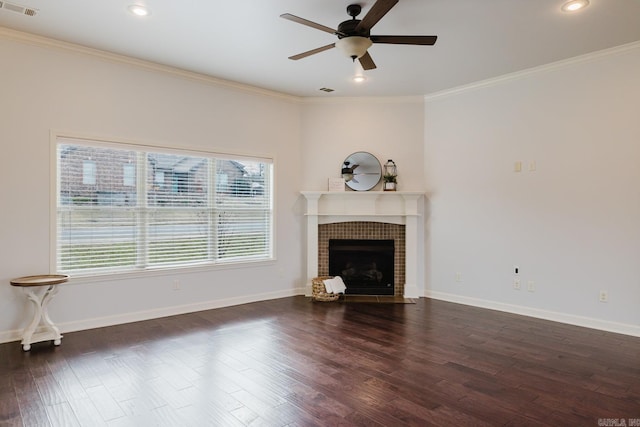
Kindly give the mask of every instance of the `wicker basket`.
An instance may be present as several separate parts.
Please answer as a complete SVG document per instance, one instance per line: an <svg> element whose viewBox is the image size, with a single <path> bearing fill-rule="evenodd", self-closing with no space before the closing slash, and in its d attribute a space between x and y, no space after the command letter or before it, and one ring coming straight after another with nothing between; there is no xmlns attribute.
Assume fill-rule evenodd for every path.
<svg viewBox="0 0 640 427"><path fill-rule="evenodd" d="M340 294L327 293L326 290L325 285L323 281L328 279L332 279L334 276L323 276L312 279L312 296L313 300L322 302L326 302L335 301L339 299Z"/></svg>

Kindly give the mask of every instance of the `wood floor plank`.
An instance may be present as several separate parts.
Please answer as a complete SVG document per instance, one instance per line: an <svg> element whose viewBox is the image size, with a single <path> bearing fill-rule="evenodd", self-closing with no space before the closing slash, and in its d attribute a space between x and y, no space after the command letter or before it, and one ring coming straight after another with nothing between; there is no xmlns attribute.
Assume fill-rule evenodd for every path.
<svg viewBox="0 0 640 427"><path fill-rule="evenodd" d="M15 393L13 391L0 393L0 426L6 426L22 425L22 421L19 404ZM11 384L11 380L6 382Z"/></svg>
<svg viewBox="0 0 640 427"><path fill-rule="evenodd" d="M69 365L68 362L61 353L56 353L54 357L47 358L47 364L52 377L55 381L68 400L81 399L88 397L84 388Z"/></svg>
<svg viewBox="0 0 640 427"><path fill-rule="evenodd" d="M72 399L69 401L69 405L73 411L78 422L82 426L93 426L97 427L106 426L107 424L103 421L101 416L91 399L90 399L88 395L86 397L77 399Z"/></svg>
<svg viewBox="0 0 640 427"><path fill-rule="evenodd" d="M64 426L75 427L80 425L75 413L72 408L68 402L63 402L55 404L46 406L45 409L51 422L52 426Z"/></svg>
<svg viewBox="0 0 640 427"><path fill-rule="evenodd" d="M124 416L125 414L120 406L113 398L104 386L100 385L89 388L86 390L89 397L97 409L101 417L101 421L107 422Z"/></svg>
<svg viewBox="0 0 640 427"><path fill-rule="evenodd" d="M12 378L15 389L15 396L19 406L23 423L27 426L30 425L46 426L51 425L47 414L45 406L41 398L34 380L29 369L12 372Z"/></svg>
<svg viewBox="0 0 640 427"><path fill-rule="evenodd" d="M17 343L0 344L0 425L14 426L129 426L152 425L300 426L502 425L507 426L548 425L597 425L599 418L640 418L640 339L606 332L423 298L412 304L313 303L305 297L291 297L67 334L61 347L39 342L26 354Z"/></svg>

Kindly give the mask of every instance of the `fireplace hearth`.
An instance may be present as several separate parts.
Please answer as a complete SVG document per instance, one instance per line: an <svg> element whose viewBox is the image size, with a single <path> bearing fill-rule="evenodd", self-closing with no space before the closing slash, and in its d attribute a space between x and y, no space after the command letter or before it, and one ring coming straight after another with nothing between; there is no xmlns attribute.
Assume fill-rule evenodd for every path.
<svg viewBox="0 0 640 427"><path fill-rule="evenodd" d="M329 239L329 274L333 276L341 276L347 288L345 293L356 295L394 295L394 255L395 249L394 240L344 239Z"/></svg>

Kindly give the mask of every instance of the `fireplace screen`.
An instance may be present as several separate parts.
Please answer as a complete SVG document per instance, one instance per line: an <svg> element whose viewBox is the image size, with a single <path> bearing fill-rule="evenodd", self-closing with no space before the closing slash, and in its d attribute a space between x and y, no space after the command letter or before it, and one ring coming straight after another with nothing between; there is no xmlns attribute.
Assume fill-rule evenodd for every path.
<svg viewBox="0 0 640 427"><path fill-rule="evenodd" d="M394 240L333 239L329 239L329 274L333 276L341 276L347 288L345 294L376 295L394 295Z"/></svg>

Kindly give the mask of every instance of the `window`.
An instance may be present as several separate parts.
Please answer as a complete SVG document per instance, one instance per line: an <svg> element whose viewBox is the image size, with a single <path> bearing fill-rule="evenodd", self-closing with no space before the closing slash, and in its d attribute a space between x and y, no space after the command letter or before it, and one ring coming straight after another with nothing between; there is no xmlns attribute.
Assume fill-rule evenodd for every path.
<svg viewBox="0 0 640 427"><path fill-rule="evenodd" d="M135 186L136 182L135 165L130 164L127 164L123 165L123 185L129 187Z"/></svg>
<svg viewBox="0 0 640 427"><path fill-rule="evenodd" d="M57 139L56 255L56 271L63 273L88 274L141 271L149 269L267 260L272 258L273 206L271 186L273 170L271 161L267 159L233 157L210 153L177 151L119 144L108 144L61 137ZM87 183L92 175L93 185Z"/></svg>
<svg viewBox="0 0 640 427"><path fill-rule="evenodd" d="M96 165L95 161L89 160L83 160L82 168L82 185L95 185L96 181Z"/></svg>

